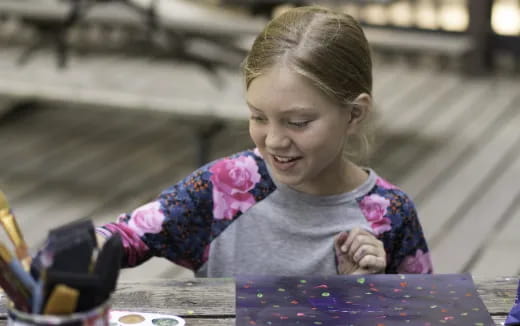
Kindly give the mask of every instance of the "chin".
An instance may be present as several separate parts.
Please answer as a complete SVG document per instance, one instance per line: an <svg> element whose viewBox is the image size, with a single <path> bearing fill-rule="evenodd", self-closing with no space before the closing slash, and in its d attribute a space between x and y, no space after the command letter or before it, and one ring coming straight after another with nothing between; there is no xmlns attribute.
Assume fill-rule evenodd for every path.
<svg viewBox="0 0 520 326"><path fill-rule="evenodd" d="M275 173L274 176L278 182L288 186L295 187L301 185L303 182L302 178L297 176L286 176Z"/></svg>

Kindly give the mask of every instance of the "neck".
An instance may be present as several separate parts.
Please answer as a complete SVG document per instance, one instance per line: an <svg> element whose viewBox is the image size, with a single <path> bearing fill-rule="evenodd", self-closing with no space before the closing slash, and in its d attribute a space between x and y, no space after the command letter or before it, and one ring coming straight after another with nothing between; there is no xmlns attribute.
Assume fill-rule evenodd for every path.
<svg viewBox="0 0 520 326"><path fill-rule="evenodd" d="M345 171L331 180L327 180L330 182L330 187L331 191L334 191L334 194L338 194L352 191L360 186L367 180L368 176L367 172L352 162L346 159L342 160L342 165L340 171Z"/></svg>
<svg viewBox="0 0 520 326"><path fill-rule="evenodd" d="M368 179L368 173L358 166L350 161L342 158L341 160L338 160L337 165L332 171L341 171L337 173L329 173L324 175L320 175L315 178L319 178L319 182L315 182L310 185L308 184L304 187L292 187L296 190L310 194L323 196L340 194L352 191L362 185Z"/></svg>

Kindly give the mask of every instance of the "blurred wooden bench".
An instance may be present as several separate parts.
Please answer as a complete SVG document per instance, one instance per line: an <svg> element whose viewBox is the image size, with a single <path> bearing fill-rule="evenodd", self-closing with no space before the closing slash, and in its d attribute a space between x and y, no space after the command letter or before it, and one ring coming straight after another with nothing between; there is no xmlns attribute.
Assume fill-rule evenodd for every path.
<svg viewBox="0 0 520 326"><path fill-rule="evenodd" d="M39 51L23 66L18 66L16 62L21 53L20 48L6 48L0 55L0 96L16 100L28 100L53 104L65 104L83 107L108 109L143 110L166 113L180 119L191 120L196 126L194 132L198 140L200 163L206 162L211 137L230 121L245 121L249 117L241 96L241 83L239 74L217 69L210 73L203 67L164 61L117 55L83 56L71 55L69 68L56 69L54 54L47 50ZM253 38L263 27L265 19L252 17L232 11L193 4L187 1L171 1L164 4L157 13L161 28L180 34L185 38L201 38L214 43L225 43L248 50ZM368 39L374 49L391 49L404 52L415 52L419 51L459 57L471 50L473 45L470 39L465 35L450 36L431 33L366 26L365 31ZM32 24L55 24L60 27L70 9L65 3L48 0L1 0L0 5L0 14L12 15ZM124 26L146 28L146 19L139 11L117 3L95 5L79 23ZM134 5L145 9L151 4L151 0L131 0Z"/></svg>
<svg viewBox="0 0 520 326"><path fill-rule="evenodd" d="M147 110L167 113L179 119L185 119L194 124L195 135L199 142L199 161L204 164L207 160L211 137L220 130L225 122L247 120L247 112L240 97L240 77L237 73L221 70L212 73L196 65L163 60L150 60L146 58L128 57L123 54L111 55L91 55L83 57L71 54L69 65L65 70L56 68L54 53L47 48L34 53L25 65L20 66L16 64L23 50L19 48L7 48L0 53L0 96L11 99L26 100L51 104L66 104L80 107L133 110ZM202 38L216 43L258 33L264 22L226 10L217 10L184 1L174 1L164 4L168 17L159 16L160 26L185 37ZM47 0L1 0L0 5L0 14L13 16L36 26L55 24L59 29L70 9L65 3ZM80 23L128 26L146 29L146 19L139 11L117 3L95 5ZM146 9L147 1L135 0L134 4ZM209 54L219 49L209 47Z"/></svg>

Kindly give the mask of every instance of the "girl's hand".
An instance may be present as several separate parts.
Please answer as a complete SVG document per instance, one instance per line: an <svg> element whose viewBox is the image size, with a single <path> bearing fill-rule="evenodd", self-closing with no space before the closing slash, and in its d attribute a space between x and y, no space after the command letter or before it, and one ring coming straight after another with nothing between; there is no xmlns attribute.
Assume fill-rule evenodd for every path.
<svg viewBox="0 0 520 326"><path fill-rule="evenodd" d="M348 232L342 232L336 237L334 245L338 263L338 274L369 274L384 273L386 266L386 253L384 249L383 243L372 234L365 230L359 228L355 228Z"/></svg>

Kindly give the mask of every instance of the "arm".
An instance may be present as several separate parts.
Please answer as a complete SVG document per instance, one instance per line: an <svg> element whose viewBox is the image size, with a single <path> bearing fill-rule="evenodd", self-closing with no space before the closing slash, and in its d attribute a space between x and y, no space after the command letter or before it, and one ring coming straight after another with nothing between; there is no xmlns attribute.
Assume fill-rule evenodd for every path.
<svg viewBox="0 0 520 326"><path fill-rule="evenodd" d="M212 203L211 198L211 188L203 170L199 170L177 184L166 190L155 200L140 207L128 214L120 215L116 223L110 223L97 228L98 245L101 246L110 235L117 232L121 235L125 251L122 266L127 267L139 265L153 256L165 257L173 262L193 270L197 269L202 264L205 248L209 243L212 217L211 210Z"/></svg>
<svg viewBox="0 0 520 326"><path fill-rule="evenodd" d="M414 203L405 195L399 197L401 207L399 211L400 219L392 218L394 225L391 231L383 235L383 241L387 250L387 264L386 273L433 273L433 268L429 250L417 214Z"/></svg>

